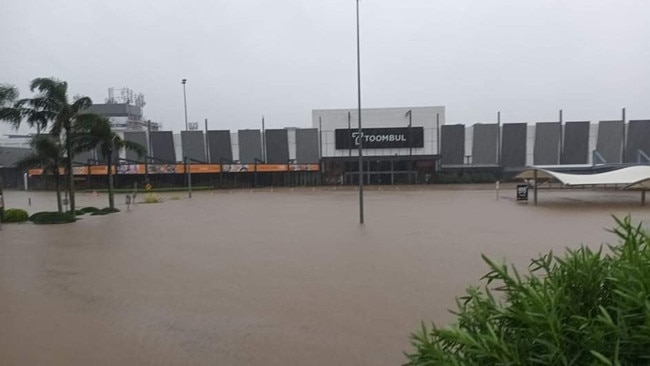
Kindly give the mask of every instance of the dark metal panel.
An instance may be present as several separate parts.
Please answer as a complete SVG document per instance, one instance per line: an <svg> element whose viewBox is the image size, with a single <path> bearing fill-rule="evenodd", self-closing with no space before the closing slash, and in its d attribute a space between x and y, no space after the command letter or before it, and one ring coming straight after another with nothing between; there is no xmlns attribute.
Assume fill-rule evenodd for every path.
<svg viewBox="0 0 650 366"><path fill-rule="evenodd" d="M558 122L543 122L536 124L535 133L535 140L533 160L535 165L557 165L559 162L560 134L561 134L561 124Z"/></svg>
<svg viewBox="0 0 650 366"><path fill-rule="evenodd" d="M171 131L151 131L150 136L152 153L151 155L156 159L158 159L164 162L177 162L175 154L174 144L173 139L173 135Z"/></svg>
<svg viewBox="0 0 650 366"><path fill-rule="evenodd" d="M308 129L296 129L296 161L301 164L318 163L320 158L318 147L318 129L314 128L310 128Z"/></svg>
<svg viewBox="0 0 650 366"><path fill-rule="evenodd" d="M75 156L74 161L80 163L87 164L89 158L91 159L95 158L89 163L94 164L107 164L107 160L104 156L99 148L95 148L94 151L90 151L85 153L85 157L79 156ZM114 151L112 158L112 164L118 163L119 157L119 151Z"/></svg>
<svg viewBox="0 0 650 366"><path fill-rule="evenodd" d="M147 152L148 149L147 139L146 136L146 132L142 131L136 131L132 132L124 132L124 140L140 144ZM136 152L127 150L125 157L129 160L133 160L142 161L145 157L138 157L138 154Z"/></svg>
<svg viewBox="0 0 650 366"><path fill-rule="evenodd" d="M94 158L95 159L94 151L85 151L75 154L74 157L73 162L77 163L88 164L95 164Z"/></svg>
<svg viewBox="0 0 650 366"><path fill-rule="evenodd" d="M497 160L498 124L475 124L473 130L472 153L472 164L496 164Z"/></svg>
<svg viewBox="0 0 650 366"><path fill-rule="evenodd" d="M205 147L204 137L202 131L181 131L181 140L183 156L199 161L206 162Z"/></svg>
<svg viewBox="0 0 650 366"><path fill-rule="evenodd" d="M628 124L628 128L626 150L626 162L637 162L637 150L640 150L647 155L650 155L650 120L631 120Z"/></svg>
<svg viewBox="0 0 650 366"><path fill-rule="evenodd" d="M458 124L460 125L445 125L441 126L441 161L443 165L456 164L464 164L465 142L465 125Z"/></svg>
<svg viewBox="0 0 650 366"><path fill-rule="evenodd" d="M21 159L25 157L31 153L31 148L4 147L0 147L0 166L8 167L12 167Z"/></svg>
<svg viewBox="0 0 650 366"><path fill-rule="evenodd" d="M621 163L624 138L624 130L625 126L623 121L600 121L599 125L596 151L604 158L607 163Z"/></svg>
<svg viewBox="0 0 650 366"><path fill-rule="evenodd" d="M278 164L285 164L289 162L288 135L287 130L283 129L267 129L265 132L266 160L267 163Z"/></svg>
<svg viewBox="0 0 650 366"><path fill-rule="evenodd" d="M589 157L589 138L590 122L567 122L564 126L564 134L563 149L561 159L561 164L587 164Z"/></svg>
<svg viewBox="0 0 650 366"><path fill-rule="evenodd" d="M210 162L213 163L231 162L233 158L231 140L231 135L229 130L212 130L207 132L208 145L208 149L210 153Z"/></svg>
<svg viewBox="0 0 650 366"><path fill-rule="evenodd" d="M260 130L238 130L239 150L239 158L240 162L245 164L250 163L255 163L255 159L262 160L261 137Z"/></svg>
<svg viewBox="0 0 650 366"><path fill-rule="evenodd" d="M502 125L501 163L502 167L513 167L518 168L526 166L527 123L509 123Z"/></svg>

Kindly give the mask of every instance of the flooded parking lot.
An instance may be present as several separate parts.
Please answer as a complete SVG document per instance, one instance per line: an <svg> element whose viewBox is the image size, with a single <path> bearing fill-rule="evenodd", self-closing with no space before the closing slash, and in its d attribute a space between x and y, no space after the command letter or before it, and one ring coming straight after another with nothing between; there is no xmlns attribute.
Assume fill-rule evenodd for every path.
<svg viewBox="0 0 650 366"><path fill-rule="evenodd" d="M408 335L424 320L445 324L452 319L448 311L468 284L477 282L485 271L480 253L526 265L528 259L538 253L586 244L595 246L615 238L604 230L613 226L611 215L632 214L635 221L650 221L650 207L640 207L638 192L564 190L540 192L540 207L514 202L514 187L504 188L498 201L493 190L482 187L446 187L432 188L374 188L366 193L366 225L358 225L357 193L350 189L334 188L195 192L191 200L183 193L164 194L164 203L138 206L118 214L85 218L73 224L49 226L5 224L0 234L0 365L395 365L405 362L402 352L410 349ZM6 206L55 210L54 193L6 192ZM79 195L80 206L106 206L106 196Z"/></svg>

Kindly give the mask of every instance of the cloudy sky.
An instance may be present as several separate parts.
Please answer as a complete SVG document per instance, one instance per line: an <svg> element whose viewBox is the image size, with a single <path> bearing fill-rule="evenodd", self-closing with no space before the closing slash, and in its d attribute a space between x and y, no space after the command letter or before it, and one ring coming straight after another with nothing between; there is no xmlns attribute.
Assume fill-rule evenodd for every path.
<svg viewBox="0 0 650 366"><path fill-rule="evenodd" d="M103 103L109 87L127 87L146 95L146 117L163 123L165 129L181 130L184 125L181 79L186 77L189 121L209 120L212 129L258 128L263 114L269 127L310 126L312 109L356 107L355 0L216 0L209 1L69 0L3 0L0 4L0 82L19 86L22 96L29 96L28 82L35 77L54 76L69 82L72 94L82 94ZM565 120L617 119L623 106L631 119L650 118L650 1L644 0L389 0L361 0L362 103L364 107L422 106L443 105L447 107L447 123L493 122L499 109L505 122L556 120L559 107L564 109ZM0 125L0 133L10 133L9 128Z"/></svg>

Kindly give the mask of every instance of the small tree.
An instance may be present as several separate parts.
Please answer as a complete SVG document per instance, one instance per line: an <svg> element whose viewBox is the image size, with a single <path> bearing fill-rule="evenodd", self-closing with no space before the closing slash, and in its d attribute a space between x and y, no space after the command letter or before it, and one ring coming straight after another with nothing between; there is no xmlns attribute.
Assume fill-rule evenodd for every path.
<svg viewBox="0 0 650 366"><path fill-rule="evenodd" d="M140 156L145 155L145 148L141 145L134 142L121 139L111 128L110 122L107 117L91 114L87 114L79 117L75 125L75 144L78 150L91 150L98 147L100 152L107 165L109 207L114 210L114 193L113 170L117 171L117 159L114 161L114 155L122 149L134 151Z"/></svg>
<svg viewBox="0 0 650 366"><path fill-rule="evenodd" d="M43 169L44 176L49 173L53 174L55 181L55 185L57 200L58 211L61 212L63 211L62 205L60 183L60 174L59 170L64 159L62 146L59 139L55 136L47 134L40 134L32 137L30 143L32 150L31 154L24 157L17 162L17 166L22 169L39 167Z"/></svg>
<svg viewBox="0 0 650 366"><path fill-rule="evenodd" d="M44 130L49 125L51 134L61 138L64 152L64 162L70 199L70 209L74 213L75 207L74 183L72 165L75 148L72 142L72 129L78 116L91 106L92 102L89 97L80 97L71 102L68 93L68 83L52 78L35 78L30 85L30 90L37 93L31 98L18 100L11 106L0 106L0 119L9 122L18 128L23 120L31 126L36 126ZM13 88L5 86L0 90L0 94L4 94L6 100L13 101L17 98L17 92Z"/></svg>
<svg viewBox="0 0 650 366"><path fill-rule="evenodd" d="M561 258L550 253L532 261L529 274L521 275L512 267L498 264L484 257L491 271L484 277L488 284L484 289L469 287L466 296L458 300L457 322L449 328L427 327L423 325L420 331L411 336L415 351L407 356L411 365L650 365L650 237L638 226L633 226L630 219L617 220L618 228L613 231L622 240L618 245L609 247L609 254L583 247L569 251ZM490 290L488 286L497 282L499 286Z"/></svg>

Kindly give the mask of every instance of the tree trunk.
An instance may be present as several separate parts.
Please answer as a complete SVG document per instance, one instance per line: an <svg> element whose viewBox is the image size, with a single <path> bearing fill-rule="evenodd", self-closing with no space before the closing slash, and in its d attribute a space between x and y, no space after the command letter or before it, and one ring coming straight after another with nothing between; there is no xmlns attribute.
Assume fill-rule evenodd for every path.
<svg viewBox="0 0 650 366"><path fill-rule="evenodd" d="M71 126L67 126L65 130L66 138L66 154L67 152L66 161L66 171L68 187L69 194L70 210L74 214L76 207L75 203L74 186L74 175L72 169L72 162L73 156L71 146L72 148L71 139Z"/></svg>
<svg viewBox="0 0 650 366"><path fill-rule="evenodd" d="M60 179L58 166L57 166L54 171L55 181L55 185L57 200L58 212L61 213L63 212L60 184Z"/></svg>
<svg viewBox="0 0 650 366"><path fill-rule="evenodd" d="M110 209L114 209L114 193L113 180L112 151L110 151L106 158L108 171L108 189L109 203L109 207Z"/></svg>

